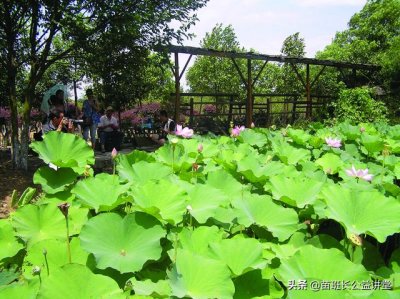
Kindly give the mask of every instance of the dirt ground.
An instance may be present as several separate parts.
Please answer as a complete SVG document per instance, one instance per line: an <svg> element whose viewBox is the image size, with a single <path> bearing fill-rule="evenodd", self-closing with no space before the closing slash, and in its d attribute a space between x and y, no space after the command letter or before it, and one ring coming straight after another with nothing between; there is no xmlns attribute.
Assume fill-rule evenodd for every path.
<svg viewBox="0 0 400 299"><path fill-rule="evenodd" d="M16 170L12 169L12 166L9 152L1 151L0 156L0 218L6 218L9 214L12 209L11 206L11 196L15 188L19 197L27 187L34 187L33 180L33 175L37 168L42 165L42 161L38 157L30 156L29 158L28 171Z"/></svg>

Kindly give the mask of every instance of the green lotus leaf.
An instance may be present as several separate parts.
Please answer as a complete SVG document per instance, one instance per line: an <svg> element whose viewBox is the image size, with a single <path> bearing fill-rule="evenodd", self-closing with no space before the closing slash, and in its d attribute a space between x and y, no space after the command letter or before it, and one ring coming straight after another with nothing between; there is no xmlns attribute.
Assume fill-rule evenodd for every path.
<svg viewBox="0 0 400 299"><path fill-rule="evenodd" d="M354 249L354 253L352 253L352 261L357 264L362 264L367 270L371 271L375 271L379 268L383 266L385 266L385 262L382 257L382 256L377 247L373 245L369 242L367 240L363 240L362 245L363 246L356 246Z"/></svg>
<svg viewBox="0 0 400 299"><path fill-rule="evenodd" d="M122 273L139 271L148 260L156 260L160 258L162 249L160 245L160 239L165 236L165 232L158 221L153 217L143 213L138 212L126 215L124 218L115 213L101 214L90 219L84 226L79 237L81 241L81 247L95 256L98 269L105 269L108 267L115 269Z"/></svg>
<svg viewBox="0 0 400 299"><path fill-rule="evenodd" d="M386 197L378 192L364 191L354 192L353 190L334 185L330 185L322 190L322 195L327 204L327 208L326 213L328 217L337 221L343 225L349 238L353 234L361 235L365 233L375 237L378 241L383 243L386 239L386 237L400 231L400 224L398 220L400 213L400 202L390 197Z"/></svg>
<svg viewBox="0 0 400 299"><path fill-rule="evenodd" d="M344 145L345 151L344 150L341 154L341 159L346 162L349 161L355 160L353 159L360 160L362 159L362 156L356 144L349 143Z"/></svg>
<svg viewBox="0 0 400 299"><path fill-rule="evenodd" d="M346 295L350 295L348 290L321 290L317 292L311 290L310 285L312 281L317 281L320 283L323 281L350 281L348 282L356 281L371 280L370 276L367 270L361 265L353 263L346 258L342 252L334 248L330 249L320 249L310 245L302 246L291 258L281 260L281 264L278 270L278 273L286 287L289 287L289 281L294 281L297 285L300 280L309 282L307 290L297 290L293 289L288 291L288 298L345 298Z"/></svg>
<svg viewBox="0 0 400 299"><path fill-rule="evenodd" d="M400 164L397 164L394 169L394 174L396 177L396 179L400 180Z"/></svg>
<svg viewBox="0 0 400 299"><path fill-rule="evenodd" d="M47 266L50 274L57 269L62 266L69 263L67 251L67 245L65 241L63 242L52 239L43 240L34 244L29 250L24 260L23 270L24 278L33 279L32 271L33 267L39 266L41 269L42 277L43 279L48 277L47 270ZM72 263L85 265L87 261L88 255L89 254L80 247L79 238L72 238L70 242L71 258ZM46 252L46 256L44 255L44 251Z"/></svg>
<svg viewBox="0 0 400 299"><path fill-rule="evenodd" d="M253 224L256 224L260 226L265 227L275 236L281 241L288 239L297 229L298 219L297 213L292 208L285 208L274 203L270 197L247 193L245 194L243 199L237 199L232 202L237 214L237 222L248 227Z"/></svg>
<svg viewBox="0 0 400 299"><path fill-rule="evenodd" d="M266 135L256 132L253 130L245 130L239 135L238 139L242 142L248 144L252 146L256 146L259 148L261 148L265 146L268 142Z"/></svg>
<svg viewBox="0 0 400 299"><path fill-rule="evenodd" d="M317 136L311 136L311 137L308 142L309 142L309 143L314 149L318 149L322 147L325 143L325 141L321 138Z"/></svg>
<svg viewBox="0 0 400 299"><path fill-rule="evenodd" d="M361 137L361 142L367 150L369 153L380 152L384 147L384 143L382 139L379 136L375 135L371 135L364 133L363 133Z"/></svg>
<svg viewBox="0 0 400 299"><path fill-rule="evenodd" d="M6 258L15 256L24 246L17 240L12 226L9 220L4 219L0 219L0 261Z"/></svg>
<svg viewBox="0 0 400 299"><path fill-rule="evenodd" d="M361 133L361 132L358 126L354 126L348 123L342 123L338 126L339 128L339 129L346 138L348 140L355 140L360 137Z"/></svg>
<svg viewBox="0 0 400 299"><path fill-rule="evenodd" d="M118 174L123 180L127 180L130 183L141 185L149 180L158 180L166 177L171 175L172 171L171 167L168 167L160 163L156 162L139 161L131 165L121 164L117 165Z"/></svg>
<svg viewBox="0 0 400 299"><path fill-rule="evenodd" d="M285 165L282 165L282 163L275 161L267 161L266 157L264 162L262 160L262 156L257 157L253 155L245 157L245 158L238 161L238 167L237 171L242 174L248 180L253 183L262 182L266 182L269 177L282 173Z"/></svg>
<svg viewBox="0 0 400 299"><path fill-rule="evenodd" d="M42 186L43 191L49 194L54 194L63 191L76 180L78 174L74 172L71 168L60 168L55 170L47 166L43 166L38 169L35 173L33 177L33 182Z"/></svg>
<svg viewBox="0 0 400 299"><path fill-rule="evenodd" d="M242 184L238 181L229 173L223 169L220 169L215 171L209 172L207 176L207 185L209 185L220 190L230 198L234 198L240 194L244 189L248 188ZM400 172L400 166L399 168L399 174Z"/></svg>
<svg viewBox="0 0 400 299"><path fill-rule="evenodd" d="M155 156L158 161L167 165L171 167L173 166L175 172L178 172L182 170L189 170L192 168L192 164L196 161L196 157L190 157L185 151L183 145L178 143L177 145L167 144L160 148L155 152ZM172 173L172 168L171 171Z"/></svg>
<svg viewBox="0 0 400 299"><path fill-rule="evenodd" d="M239 299L262 298L282 298L284 295L284 291L280 285L273 279L268 279L263 276L261 270L253 270L242 275L234 279L235 290L234 299Z"/></svg>
<svg viewBox="0 0 400 299"><path fill-rule="evenodd" d="M151 153L148 153L144 151L137 150L133 150L133 151L127 154L120 154L116 157L117 167L121 165L123 169L126 165L128 168L132 165L141 161L150 162L155 162L155 159Z"/></svg>
<svg viewBox="0 0 400 299"><path fill-rule="evenodd" d="M168 180L164 179L158 182L152 181L148 181L147 183L135 188L133 194L135 203L136 203L139 209L149 214L154 216L158 219L173 224L179 223L186 211L187 203L187 196L185 191L176 185L171 184Z"/></svg>
<svg viewBox="0 0 400 299"><path fill-rule="evenodd" d="M183 228L179 234L169 234L169 240L175 245L173 245L176 251L178 248L182 249L187 250L197 255L202 255L207 257L211 257L211 253L209 249L209 244L212 242L219 242L223 239L223 234L218 227L214 226L209 227L207 226L201 226L195 229ZM171 257L174 262L175 257Z"/></svg>
<svg viewBox="0 0 400 299"><path fill-rule="evenodd" d="M171 293L171 288L168 281L164 280L160 280L156 282L153 282L150 280L139 281L132 277L129 281L132 283L132 287L136 295L149 296L151 297L149 298L166 298L170 297Z"/></svg>
<svg viewBox="0 0 400 299"><path fill-rule="evenodd" d="M39 281L32 281L28 283L28 282L24 281L23 283L19 282L18 282L3 286L0 286L0 298L9 299L7 298L35 299L37 298L37 294L40 286Z"/></svg>
<svg viewBox="0 0 400 299"><path fill-rule="evenodd" d="M78 264L68 264L50 274L50 275L42 284L37 298L44 299L52 299L56 298L71 299L109 298L122 299L127 297L122 292L122 291L114 280L108 277L102 275L94 274L85 266Z"/></svg>
<svg viewBox="0 0 400 299"><path fill-rule="evenodd" d="M66 240L66 226L64 217L55 204L49 204L47 205L42 205L38 206L32 205L28 205L18 209L11 217L13 226L16 231L16 235L28 243L28 248L34 244L42 240L53 239Z"/></svg>
<svg viewBox="0 0 400 299"><path fill-rule="evenodd" d="M12 214L11 218L13 227L16 231L16 235L26 242L27 242L28 249L34 244L40 241L49 239L66 240L66 227L65 218L57 206L58 205L53 203L39 206L33 205L28 205L20 208ZM88 211L89 210L72 206L69 209L69 216L68 214L70 235L74 235L79 233L82 226L86 221Z"/></svg>
<svg viewBox="0 0 400 299"><path fill-rule="evenodd" d="M344 247L338 240L331 236L326 234L320 234L313 237L307 241L307 244L309 244L321 249L328 249L335 248L343 252L346 251Z"/></svg>
<svg viewBox="0 0 400 299"><path fill-rule="evenodd" d="M269 183L271 187L272 194L274 199L279 200L288 204L292 206L296 206L303 209L306 205L312 205L315 201L324 183L314 180L303 177L288 178L281 176L275 176L270 178Z"/></svg>
<svg viewBox="0 0 400 299"><path fill-rule="evenodd" d="M325 173L332 174L338 173L339 170L344 166L344 162L342 161L340 157L335 154L331 153L326 153L328 154L325 154L320 158L315 161L315 163L321 167L323 169Z"/></svg>
<svg viewBox="0 0 400 299"><path fill-rule="evenodd" d="M287 130L287 132L288 136L296 143L300 145L307 145L307 143L310 139L312 137L308 133L303 130L297 129L293 129L291 128Z"/></svg>
<svg viewBox="0 0 400 299"><path fill-rule="evenodd" d="M129 189L129 185L121 185L117 176L112 175L103 173L98 175L95 177L91 177L80 181L76 184L72 190L72 192L84 205L97 211L110 211L121 203L124 199L123 194Z"/></svg>
<svg viewBox="0 0 400 299"><path fill-rule="evenodd" d="M236 238L232 239L225 239L219 242L215 242L210 244L210 251L214 254L216 258L227 264L230 269L235 276L238 276L250 270L261 268L265 267L262 255L263 248L260 242L254 239Z"/></svg>
<svg viewBox="0 0 400 299"><path fill-rule="evenodd" d="M44 140L39 142L33 142L30 146L34 151L38 153L40 158L46 163L51 163L58 167L65 168L72 168L76 173L82 174L85 170L86 165L93 165L95 161L93 151L83 139L73 134L63 133L54 131L46 134Z"/></svg>
<svg viewBox="0 0 400 299"><path fill-rule="evenodd" d="M273 145L273 148L275 153L279 158L282 162L288 165L295 165L299 162L302 161L306 161L310 160L311 156L310 151L305 149L300 148L296 148L286 143L282 143L279 145Z"/></svg>
<svg viewBox="0 0 400 299"><path fill-rule="evenodd" d="M177 253L177 259L171 271L168 275L170 279L170 283L173 295L179 297L188 297L196 299L217 298L232 298L235 290L232 280L230 278L230 270L225 264L220 261L195 254L190 251L180 249Z"/></svg>
<svg viewBox="0 0 400 299"><path fill-rule="evenodd" d="M209 185L198 184L188 193L189 197L188 205L190 206L189 213L200 223L204 223L210 218L215 216L218 207L226 207L229 203L229 198L221 191Z"/></svg>

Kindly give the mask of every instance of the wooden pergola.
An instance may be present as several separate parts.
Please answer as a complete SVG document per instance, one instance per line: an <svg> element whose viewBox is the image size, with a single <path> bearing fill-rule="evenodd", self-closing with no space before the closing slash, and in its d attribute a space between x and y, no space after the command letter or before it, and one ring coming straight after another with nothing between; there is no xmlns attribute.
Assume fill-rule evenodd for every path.
<svg viewBox="0 0 400 299"><path fill-rule="evenodd" d="M285 63L290 65L305 89L307 106L306 113L306 117L311 117L312 106L311 89L318 80L321 75L327 67L333 67L338 69L343 76L342 69L351 69L353 77L355 79L357 70L377 71L380 67L376 65L366 64L360 64L327 60L321 60L313 58L293 57L278 55L269 55L250 52L246 53L242 53L230 51L220 51L202 48L171 45L162 49L174 54L174 64L173 71L175 79L175 120L179 119L180 108L181 104L181 98L180 94L181 80L193 55L209 56L226 58L231 60L246 88L247 93L246 102L246 126L249 127L253 121L253 90L256 83L268 62L274 62ZM253 78L252 69L252 60L256 60L265 61L258 73ZM235 59L246 59L247 63L247 74L243 74L238 65ZM310 74L310 65L316 65L322 67L315 77L311 81ZM189 54L189 57L186 61L182 70L180 72L179 54ZM306 66L306 75L304 79L301 75L297 66L298 64L302 64Z"/></svg>

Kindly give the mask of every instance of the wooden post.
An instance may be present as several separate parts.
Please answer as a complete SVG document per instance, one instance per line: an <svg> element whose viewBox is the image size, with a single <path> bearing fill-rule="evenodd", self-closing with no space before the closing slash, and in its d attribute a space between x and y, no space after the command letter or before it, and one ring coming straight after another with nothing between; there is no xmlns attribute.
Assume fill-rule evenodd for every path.
<svg viewBox="0 0 400 299"><path fill-rule="evenodd" d="M246 127L250 127L253 120L253 86L252 82L251 63L251 59L247 59L247 93L246 112Z"/></svg>
<svg viewBox="0 0 400 299"><path fill-rule="evenodd" d="M180 107L180 82L179 63L179 53L177 52L174 53L175 63L174 69L175 83L175 112L174 116L175 120L175 123L178 123L179 119Z"/></svg>
<svg viewBox="0 0 400 299"><path fill-rule="evenodd" d="M307 101L306 116L307 118L311 118L312 112L312 107L311 92L310 73L310 66L308 63L306 66L306 91Z"/></svg>
<svg viewBox="0 0 400 299"><path fill-rule="evenodd" d="M192 127L193 127L193 120L194 106L194 102L193 98L190 98L190 111L189 126Z"/></svg>
<svg viewBox="0 0 400 299"><path fill-rule="evenodd" d="M267 121L266 126L269 126L270 122L270 98L267 98Z"/></svg>
<svg viewBox="0 0 400 299"><path fill-rule="evenodd" d="M233 97L234 96L230 95L229 102L229 109L228 122L230 125L230 121L231 122L233 118L232 119L233 103Z"/></svg>

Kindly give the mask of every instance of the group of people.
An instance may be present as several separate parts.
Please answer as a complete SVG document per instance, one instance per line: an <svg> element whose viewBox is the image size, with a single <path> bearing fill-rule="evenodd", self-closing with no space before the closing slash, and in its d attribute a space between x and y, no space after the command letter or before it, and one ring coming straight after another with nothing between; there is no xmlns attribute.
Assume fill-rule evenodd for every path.
<svg viewBox="0 0 400 299"><path fill-rule="evenodd" d="M102 153L106 151L106 145L110 143L110 147L119 149L122 141L122 136L119 130L118 120L113 115L113 108L110 106L105 109L105 113L101 117L101 112L100 107L94 96L93 90L89 89L86 92L87 100L84 100L82 112L76 107L69 109L64 100L64 92L61 90L57 90L56 94L50 97L47 105L41 107L44 114L44 118L42 130L42 135L50 131L55 131L72 132L77 128L81 128L83 138L88 141L90 135L91 146L95 150L96 142L96 132L100 139L101 149ZM36 141L42 139L41 134L35 136Z"/></svg>

